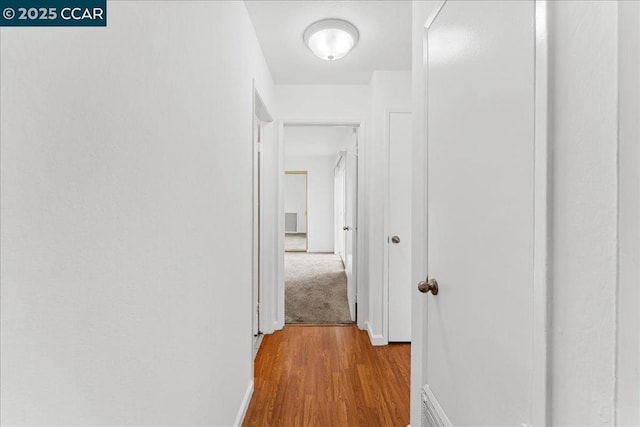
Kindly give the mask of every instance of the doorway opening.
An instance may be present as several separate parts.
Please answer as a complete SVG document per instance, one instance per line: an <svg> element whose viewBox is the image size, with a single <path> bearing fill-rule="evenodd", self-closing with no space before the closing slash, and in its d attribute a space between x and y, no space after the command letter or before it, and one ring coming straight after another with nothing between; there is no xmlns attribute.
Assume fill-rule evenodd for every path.
<svg viewBox="0 0 640 427"><path fill-rule="evenodd" d="M285 171L284 187L285 203L285 252L307 252L308 247L307 230L308 175L308 171Z"/></svg>
<svg viewBox="0 0 640 427"><path fill-rule="evenodd" d="M284 311L286 324L353 324L356 319L356 278L355 269L357 201L357 128L353 126L319 125L290 125L284 127L283 143L285 176L284 183L284 210L285 226L284 241Z"/></svg>

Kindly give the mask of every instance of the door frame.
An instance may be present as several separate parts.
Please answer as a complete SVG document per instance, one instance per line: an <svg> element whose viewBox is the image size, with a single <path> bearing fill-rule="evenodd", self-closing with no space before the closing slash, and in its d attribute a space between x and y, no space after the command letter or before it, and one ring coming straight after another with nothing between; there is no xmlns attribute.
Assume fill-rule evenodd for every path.
<svg viewBox="0 0 640 427"><path fill-rule="evenodd" d="M264 289L265 243L264 234L265 226L261 203L264 193L264 168L261 153L262 135L266 135L273 119L256 86L255 78L252 82L252 137L251 141L252 157L252 291L252 306L252 353L254 358L257 353L264 328L264 311L262 307Z"/></svg>
<svg viewBox="0 0 640 427"><path fill-rule="evenodd" d="M355 118L311 118L307 119L295 118L288 119L284 118L277 121L277 149L279 181L278 186L278 198L277 205L279 210L278 214L277 247L278 260L277 265L277 279L274 291L276 295L275 306L270 312L275 313L273 320L274 330L283 329L285 323L284 272L284 143L284 135L285 127L302 126L352 127L357 129L356 153L358 166L356 188L356 223L353 230L356 234L354 241L354 274L356 285L356 307L361 298L363 282L360 278L365 277L364 267L365 267L363 233L357 232L360 225L365 223L363 219L364 195L361 184L364 174L364 157L361 153L366 146L366 120ZM365 329L364 322L356 308L356 323L360 329Z"/></svg>
<svg viewBox="0 0 640 427"><path fill-rule="evenodd" d="M548 33L549 11L547 0L533 0L534 4L534 167L534 204L533 299L532 390L530 426L544 426L550 423L549 334L549 303L548 296L550 284L550 240L551 234L550 221L552 209L551 174L552 153L549 147L548 122L549 110L549 86ZM427 71L428 39L429 30L448 0L443 0L434 6L422 29L422 60L414 67L414 107L413 170L414 176L412 234L414 238L412 248L412 277L415 284L428 276L428 195L427 188L428 124L426 119L428 80ZM423 388L428 382L426 376L427 316L427 296L420 293L414 287L412 298L411 408L411 425L421 425L423 398ZM440 409L443 425L452 425L436 403L436 410Z"/></svg>
<svg viewBox="0 0 640 427"><path fill-rule="evenodd" d="M304 170L285 170L284 173L286 175L304 175L305 181L305 209L304 213L305 217L305 251L291 251L294 252L308 252L308 234L309 230L308 217L308 171Z"/></svg>
<svg viewBox="0 0 640 427"><path fill-rule="evenodd" d="M384 154L383 177L384 188L383 189L383 236L386 236L386 242L383 248L383 270L382 293L382 339L379 344L385 345L389 343L389 244L390 192L390 115L396 113L403 113L412 114L411 107L394 107L385 109L384 114L384 128L383 150Z"/></svg>

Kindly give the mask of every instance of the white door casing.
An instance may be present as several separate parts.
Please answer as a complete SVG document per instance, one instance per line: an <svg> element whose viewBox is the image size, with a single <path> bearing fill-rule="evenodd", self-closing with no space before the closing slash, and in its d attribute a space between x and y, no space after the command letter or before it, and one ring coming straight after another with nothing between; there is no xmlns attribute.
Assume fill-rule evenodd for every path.
<svg viewBox="0 0 640 427"><path fill-rule="evenodd" d="M260 122L254 113L252 150L253 160L253 175L252 180L253 184L252 205L253 205L252 230L253 235L252 256L252 332L254 336L258 336L260 327L259 322L260 282L260 245L261 243L260 234L260 160L259 146Z"/></svg>
<svg viewBox="0 0 640 427"><path fill-rule="evenodd" d="M384 257L386 264L384 271L384 288L388 291L383 300L388 301L387 307L388 319L387 337L389 342L411 342L411 253L412 245L411 222L411 195L412 181L411 168L407 167L411 162L411 149L412 117L408 109L395 109L386 111L385 118L386 173L385 206L385 233L387 237Z"/></svg>
<svg viewBox="0 0 640 427"><path fill-rule="evenodd" d="M265 281L265 266L270 263L266 260L265 232L266 226L262 203L264 199L264 180L265 172L263 156L261 152L262 145L272 130L270 124L274 121L253 82L253 114L252 151L253 166L252 171L252 233L253 237L252 252L252 334L256 337L263 332L264 320L260 308L265 295L272 296L268 289L264 289L262 285ZM256 349L254 345L254 353Z"/></svg>
<svg viewBox="0 0 640 427"><path fill-rule="evenodd" d="M413 293L412 423L421 424L421 387L427 383L432 406L441 409L436 419L445 424L544 425L547 421L547 319L546 302L547 272L548 162L546 124L547 103L546 94L546 3L540 2L442 2L425 22L424 41L425 68L420 70L424 77L425 104L417 103L427 115L416 119L416 128L424 140L414 140L414 169L415 186L414 201L414 235L423 237L415 244L414 279L426 271L440 283L439 296Z"/></svg>

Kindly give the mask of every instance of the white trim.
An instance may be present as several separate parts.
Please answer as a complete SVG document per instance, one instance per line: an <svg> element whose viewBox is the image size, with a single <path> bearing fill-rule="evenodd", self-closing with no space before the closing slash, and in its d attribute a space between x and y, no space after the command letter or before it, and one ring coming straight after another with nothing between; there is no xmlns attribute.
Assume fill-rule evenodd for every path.
<svg viewBox="0 0 640 427"><path fill-rule="evenodd" d="M274 259L267 260L267 256L272 257L278 256L269 250L265 236L266 230L271 228L274 224L267 224L265 220L267 216L264 209L265 191L265 166L263 144L273 136L272 117L267 107L264 103L257 87L255 79L252 79L252 91L253 95L252 104L253 111L252 118L252 305L252 335L273 332L265 325L272 325L274 309L274 290L267 285L272 281L273 272L265 267L272 263ZM259 144L256 137L257 128L259 133ZM269 270L269 278L264 274ZM257 324L257 331L253 328ZM259 316L257 313L259 305Z"/></svg>
<svg viewBox="0 0 640 427"><path fill-rule="evenodd" d="M277 203L278 233L278 237L276 241L277 251L277 270L275 288L276 299L277 303L273 311L275 315L274 323L276 331L284 328L285 322L285 316L284 305L285 301L284 288L284 236L285 232L284 207L284 124L283 120L278 120L277 127L277 137L276 141L277 145L278 166L278 199Z"/></svg>
<svg viewBox="0 0 640 427"><path fill-rule="evenodd" d="M238 427L241 426L249 406L253 394L254 388L254 382L252 378L249 383L242 401L235 420L233 424L234 427Z"/></svg>
<svg viewBox="0 0 640 427"><path fill-rule="evenodd" d="M618 83L617 87L618 103L618 129L617 174L618 200L617 230L618 248L617 282L616 361L616 387L614 397L615 415L613 425L640 425L640 390L637 386L640 382L640 347L637 342L640 337L640 301L637 286L640 281L640 149L638 145L640 138L640 91L637 77L640 73L640 2L619 2L618 7Z"/></svg>
<svg viewBox="0 0 640 427"><path fill-rule="evenodd" d="M387 339L381 334L374 334L371 324L368 320L365 323L366 330L368 334L370 341L373 346L380 346L387 345L388 343Z"/></svg>
<svg viewBox="0 0 640 427"><path fill-rule="evenodd" d="M424 24L424 29L428 30L443 8L447 0L442 0L440 4L435 8L427 18ZM424 45L425 51L426 51L427 44Z"/></svg>
<svg viewBox="0 0 640 427"><path fill-rule="evenodd" d="M369 166L366 160L367 140L367 122L361 121L356 133L357 143L356 147L357 165L357 171L356 194L357 201L356 206L356 221L355 225L356 237L356 245L354 249L354 256L356 260L355 272L356 278L356 324L362 330L366 328L362 307L368 302L362 296L362 290L366 282L369 259L370 248L365 246L365 226L368 227L368 223L365 219L366 206L368 194L368 188L366 180L366 170ZM358 303L361 308L357 311ZM369 314L369 307L367 307L367 314Z"/></svg>
<svg viewBox="0 0 640 427"><path fill-rule="evenodd" d="M346 151L345 150L341 150L338 154L335 161L334 162L334 169L338 168L340 164L341 160L342 162L344 158L345 160L346 155Z"/></svg>
<svg viewBox="0 0 640 427"><path fill-rule="evenodd" d="M383 176L383 260L382 287L382 334L387 342L389 341L389 228L390 206L389 207L390 194L390 116L395 113L406 114L412 114L411 108L405 107L393 107L384 109L383 140L383 151L384 155Z"/></svg>
<svg viewBox="0 0 640 427"><path fill-rule="evenodd" d="M289 118L285 118L279 121L286 127L296 126L294 127L315 126L349 127L360 127L364 123L363 119L352 118L320 119Z"/></svg>
<svg viewBox="0 0 640 427"><path fill-rule="evenodd" d="M550 278L549 267L549 246L551 194L550 188L551 152L549 148L548 135L548 11L546 0L536 0L534 19L535 40L534 79L534 234L533 272L532 367L532 393L530 426L544 426L550 424L549 409L549 371L548 367L549 351L549 327L548 290Z"/></svg>
<svg viewBox="0 0 640 427"><path fill-rule="evenodd" d="M258 91L256 90L255 85L255 78L254 81L254 108L255 114L261 122L265 123L269 123L273 121L273 119L264 102Z"/></svg>
<svg viewBox="0 0 640 427"><path fill-rule="evenodd" d="M433 426L431 427L453 427L453 425L449 419L433 393L429 386L425 385L422 389L422 399L423 403L427 406L428 410L427 414L431 417L426 421Z"/></svg>
<svg viewBox="0 0 640 427"><path fill-rule="evenodd" d="M259 332L260 326L256 313L259 302L257 293L259 293L260 279L259 275L261 270L259 265L260 243L260 238L259 211L257 207L259 199L259 183L260 177L258 176L259 166L259 159L257 151L259 146L257 141L259 137L256 133L256 128L260 126L256 108L256 103L258 99L255 79L252 79L252 136L251 142L252 164L252 269L251 308L252 336Z"/></svg>
<svg viewBox="0 0 640 427"><path fill-rule="evenodd" d="M253 358L254 362L262 342L264 336L265 335L261 333L256 336L253 337Z"/></svg>

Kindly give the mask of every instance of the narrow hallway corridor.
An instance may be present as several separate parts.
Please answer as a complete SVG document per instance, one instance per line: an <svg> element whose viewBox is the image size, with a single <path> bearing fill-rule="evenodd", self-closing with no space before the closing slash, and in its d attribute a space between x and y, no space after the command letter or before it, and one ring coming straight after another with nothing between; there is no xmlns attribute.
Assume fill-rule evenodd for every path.
<svg viewBox="0 0 640 427"><path fill-rule="evenodd" d="M4 0L0 17L0 427L186 427L453 427L640 427L640 0Z"/></svg>
<svg viewBox="0 0 640 427"><path fill-rule="evenodd" d="M243 424L245 426L406 426L409 421L410 344L394 344L376 347L371 346L366 333L355 326L290 326L265 337L255 361L255 390Z"/></svg>

